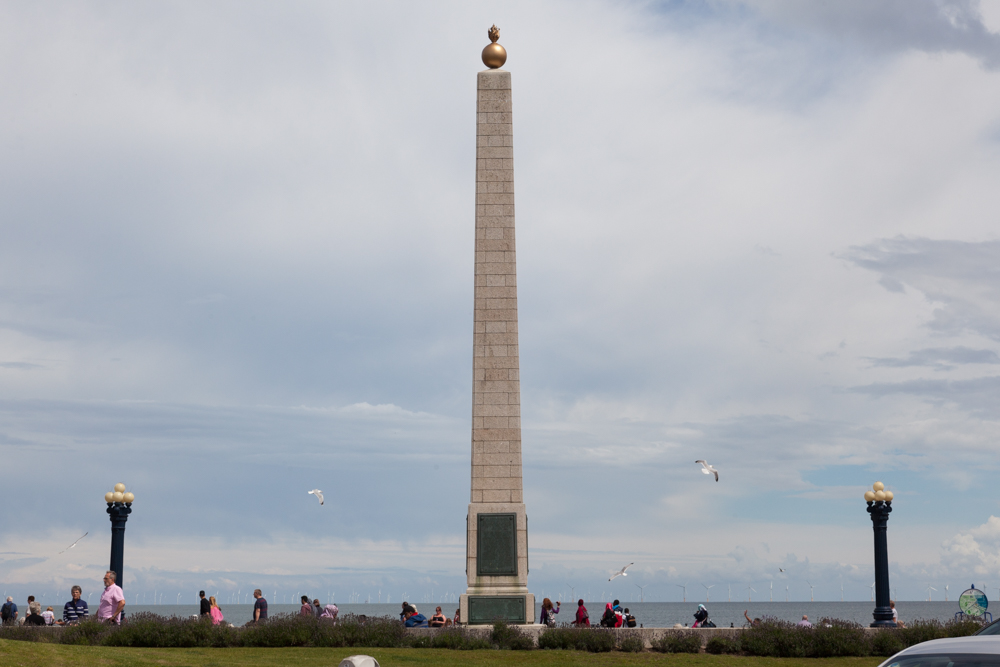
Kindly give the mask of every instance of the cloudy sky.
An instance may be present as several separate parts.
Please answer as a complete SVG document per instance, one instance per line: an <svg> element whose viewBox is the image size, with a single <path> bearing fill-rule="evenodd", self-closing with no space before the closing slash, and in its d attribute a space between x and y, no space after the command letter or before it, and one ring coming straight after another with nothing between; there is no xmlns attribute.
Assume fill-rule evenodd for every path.
<svg viewBox="0 0 1000 667"><path fill-rule="evenodd" d="M627 595L644 582L647 599L679 600L679 584L788 585L792 598L840 599L868 599L872 572L871 527L861 495L877 479L897 494L889 529L892 582L900 599L920 599L928 587L1000 586L1000 502L993 489L1000 466L1000 199L1000 5L966 0L858 0L805 4L788 0L693 0L685 2L358 3L2 3L0 17L0 588L25 593L80 583L95 589L108 559L109 526L101 497L118 480L137 493L126 545L126 591L271 589L437 598L464 591L464 522L469 493L476 74L489 25L498 24L513 78L525 499L530 519L531 589L561 596L564 588ZM698 457L721 469L719 484L698 473ZM608 584L607 575L631 560L633 577ZM56 553L88 530L90 535L68 554ZM324 508L305 492L318 487L327 494Z"/></svg>

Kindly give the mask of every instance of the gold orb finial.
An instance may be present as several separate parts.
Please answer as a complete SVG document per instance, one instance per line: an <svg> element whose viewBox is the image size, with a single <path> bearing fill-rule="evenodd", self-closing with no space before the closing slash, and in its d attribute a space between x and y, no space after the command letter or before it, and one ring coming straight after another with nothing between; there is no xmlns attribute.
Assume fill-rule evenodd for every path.
<svg viewBox="0 0 1000 667"><path fill-rule="evenodd" d="M503 46L497 43L499 36L499 30L494 24L488 31L488 35L491 43L485 47L482 53L482 59L484 64L491 69L496 69L503 66L507 57L506 51Z"/></svg>

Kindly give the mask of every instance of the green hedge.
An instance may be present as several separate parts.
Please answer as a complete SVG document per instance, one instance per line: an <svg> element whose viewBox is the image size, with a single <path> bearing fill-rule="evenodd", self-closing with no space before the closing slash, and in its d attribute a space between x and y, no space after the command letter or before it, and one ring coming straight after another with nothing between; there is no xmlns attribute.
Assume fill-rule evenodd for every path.
<svg viewBox="0 0 1000 667"><path fill-rule="evenodd" d="M545 630L539 637L538 644L539 649L559 649L589 651L595 653L609 652L615 650L618 646L618 638L613 630L604 628L597 628L558 627ZM623 650L630 651L634 649L634 642L629 642Z"/></svg>
<svg viewBox="0 0 1000 667"><path fill-rule="evenodd" d="M851 622L833 619L823 619L812 628L801 628L789 622L768 618L758 625L742 632L739 641L739 651L747 655L769 657L796 657L889 656L911 645L934 639L970 635L983 626L972 621L941 623L937 621L917 621L905 628L885 629L875 632L868 632L861 625ZM716 644L708 652L732 652L733 647Z"/></svg>
<svg viewBox="0 0 1000 667"><path fill-rule="evenodd" d="M701 635L696 631L689 631L685 632L678 632L666 633L657 641L652 643L653 650L665 653L696 653L700 652L701 646Z"/></svg>
<svg viewBox="0 0 1000 667"><path fill-rule="evenodd" d="M295 615L277 615L265 623L238 628L212 624L209 619L167 618L148 613L136 613L122 626L103 625L91 620L59 630L19 626L0 627L1 639L84 645L172 648L195 647L331 647L488 649L533 650L534 640L516 627L501 621L495 622L488 637L474 634L465 628L451 628L432 634L408 633L399 621L389 617L371 618L347 616L336 623ZM777 657L889 656L913 644L939 638L970 635L983 626L975 622L918 621L906 627L869 632L854 622L824 619L811 628L801 628L789 622L769 618L757 626L745 630L735 639L711 635L706 647L708 653ZM545 629L538 639L538 648L581 650L597 653L614 651L642 652L643 636L636 631L565 627ZM698 631L668 632L653 644L653 650L668 653L699 653L702 635Z"/></svg>
<svg viewBox="0 0 1000 667"><path fill-rule="evenodd" d="M0 637L5 639L85 645L170 648L193 647L285 647L308 646L314 647L425 648L489 648L491 643L460 628L450 629L431 637L408 634L401 623L388 617L362 619L348 615L337 623L294 615L277 615L267 622L238 628L225 625L215 625L208 619L168 618L149 613L135 613L121 626L105 625L92 620L56 631L47 628L7 627L0 629Z"/></svg>

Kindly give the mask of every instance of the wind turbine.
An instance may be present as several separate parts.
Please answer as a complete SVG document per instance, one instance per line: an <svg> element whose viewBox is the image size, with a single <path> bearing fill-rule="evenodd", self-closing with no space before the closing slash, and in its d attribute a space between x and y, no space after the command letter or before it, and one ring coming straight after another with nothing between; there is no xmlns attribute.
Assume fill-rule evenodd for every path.
<svg viewBox="0 0 1000 667"><path fill-rule="evenodd" d="M634 584L636 587L640 589L640 602L644 602L644 595L643 591L644 587L648 586L649 585L643 586L639 586L638 584Z"/></svg>
<svg viewBox="0 0 1000 667"><path fill-rule="evenodd" d="M948 594L949 589L949 585L947 585L943 588L945 588L945 594L946 592L945 598L945 602L949 601Z"/></svg>
<svg viewBox="0 0 1000 667"><path fill-rule="evenodd" d="M937 591L937 589L929 585L928 586L927 588L928 592L928 601L932 601L932 596L931 591Z"/></svg>
<svg viewBox="0 0 1000 667"><path fill-rule="evenodd" d="M842 581L841 583L841 594L842 592L841 600L843 603L844 599L844 586Z"/></svg>
<svg viewBox="0 0 1000 667"><path fill-rule="evenodd" d="M711 588L714 587L714 584L710 586L706 586L705 584L701 584L702 586L706 588L706 602L710 601L709 597L710 591Z"/></svg>
<svg viewBox="0 0 1000 667"><path fill-rule="evenodd" d="M874 590L876 584L873 582L870 587L871 589L871 601L873 602L875 601Z"/></svg>
<svg viewBox="0 0 1000 667"><path fill-rule="evenodd" d="M788 593L789 589L788 585L786 585L786 604L789 600L789 596Z"/></svg>
<svg viewBox="0 0 1000 667"><path fill-rule="evenodd" d="M770 602L773 602L773 581L771 581L770 584L770 594L769 592L770 598Z"/></svg>
<svg viewBox="0 0 1000 667"><path fill-rule="evenodd" d="M728 596L728 601L731 602L731 584L727 584Z"/></svg>
<svg viewBox="0 0 1000 667"><path fill-rule="evenodd" d="M683 602L686 602L686 586L684 585L675 584L675 586L680 587L682 588L683 592Z"/></svg>
<svg viewBox="0 0 1000 667"><path fill-rule="evenodd" d="M575 600L575 587L567 583L566 585L571 588L571 600Z"/></svg>
<svg viewBox="0 0 1000 667"><path fill-rule="evenodd" d="M807 579L807 584L809 585L810 589L810 601L813 602L814 600L813 595L813 591L814 587Z"/></svg>
<svg viewBox="0 0 1000 667"><path fill-rule="evenodd" d="M753 592L758 592L750 586L748 584L748 602L752 602L751 590Z"/></svg>

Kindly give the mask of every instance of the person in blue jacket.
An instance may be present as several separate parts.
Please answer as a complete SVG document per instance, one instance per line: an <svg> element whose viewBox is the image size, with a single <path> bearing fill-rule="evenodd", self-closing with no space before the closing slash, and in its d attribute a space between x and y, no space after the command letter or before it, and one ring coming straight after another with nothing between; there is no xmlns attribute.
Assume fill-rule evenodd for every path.
<svg viewBox="0 0 1000 667"><path fill-rule="evenodd" d="M404 623L405 627L429 627L426 617L423 614L419 613L415 606L409 605L404 611Z"/></svg>

